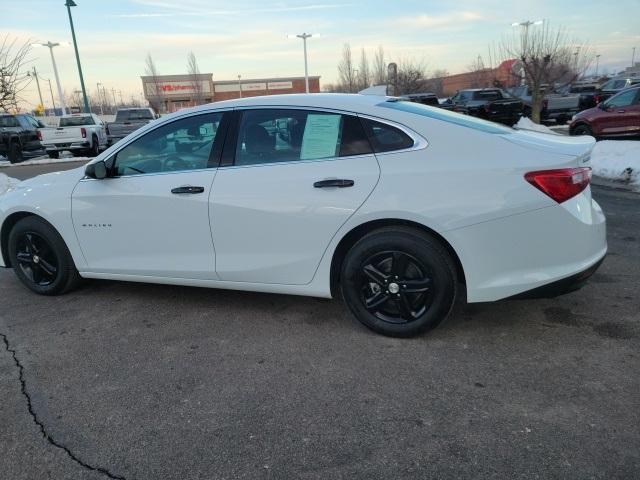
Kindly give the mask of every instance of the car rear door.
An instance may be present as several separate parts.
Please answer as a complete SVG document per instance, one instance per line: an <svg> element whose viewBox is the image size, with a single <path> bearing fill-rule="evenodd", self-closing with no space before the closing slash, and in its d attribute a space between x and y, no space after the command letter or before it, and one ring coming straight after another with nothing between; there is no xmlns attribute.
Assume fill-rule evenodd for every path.
<svg viewBox="0 0 640 480"><path fill-rule="evenodd" d="M80 181L72 195L72 215L74 227L90 272L98 273L191 279L216 279L214 251L209 223L209 198L224 140L226 120L221 111L196 115L188 115L150 130L117 151L108 161L111 165L109 177L101 180L86 178Z"/></svg>
<svg viewBox="0 0 640 480"><path fill-rule="evenodd" d="M634 108L638 94L637 88L623 91L606 101L603 113L599 115L597 120L599 133L603 135L621 134L628 133L633 129L634 118L636 115Z"/></svg>
<svg viewBox="0 0 640 480"><path fill-rule="evenodd" d="M216 272L221 280L243 282L277 284L305 284L310 282L330 241L337 231L362 204L377 184L381 171L357 116L337 112L296 109L260 108L237 111L236 126L225 143L223 162L214 181L210 214L212 232L216 253Z"/></svg>

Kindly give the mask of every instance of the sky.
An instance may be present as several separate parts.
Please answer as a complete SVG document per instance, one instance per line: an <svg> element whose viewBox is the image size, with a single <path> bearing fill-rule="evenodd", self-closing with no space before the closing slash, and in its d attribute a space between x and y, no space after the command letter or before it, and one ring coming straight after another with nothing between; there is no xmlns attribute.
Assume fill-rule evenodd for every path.
<svg viewBox="0 0 640 480"><path fill-rule="evenodd" d="M72 10L86 87L93 94L98 82L126 98L141 96L145 56L151 53L161 74L186 74L187 55L191 50L196 54L201 72L213 74L214 80L249 78L300 76L304 74L302 41L286 35L305 32L319 33L321 37L308 39L309 75L321 75L321 85L335 82L343 44L349 43L356 58L365 49L371 59L378 46L384 46L387 61L414 60L424 63L428 70L445 69L451 73L464 72L479 55L489 64L489 47L514 34L513 22L544 19L552 27L564 27L571 38L589 45L592 53L600 55L599 70L614 73L631 64L633 46L639 47L636 58L640 62L640 0L618 0L610 9L600 0L514 0L510 1L435 0L353 1L345 0L237 1L195 0L75 0L78 6ZM64 0L0 0L0 33L22 41L72 42ZM79 89L79 79L72 45L54 49L63 88L68 92ZM30 52L28 67L35 66L42 77L54 79L48 48L35 48ZM23 92L23 107L33 107L38 102L35 82ZM49 105L48 84L43 82L45 105Z"/></svg>

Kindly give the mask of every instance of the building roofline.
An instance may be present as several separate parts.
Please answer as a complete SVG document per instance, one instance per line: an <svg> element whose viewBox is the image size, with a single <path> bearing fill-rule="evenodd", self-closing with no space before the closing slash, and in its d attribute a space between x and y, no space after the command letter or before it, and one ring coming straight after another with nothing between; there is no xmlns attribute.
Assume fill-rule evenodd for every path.
<svg viewBox="0 0 640 480"><path fill-rule="evenodd" d="M284 81L303 80L306 78L303 76L297 76L295 77L282 77L260 78L241 78L239 83L260 82L269 82ZM237 84L239 80L237 79L231 79L229 80L214 80L213 83L216 84ZM322 77L318 75L319 76L309 76L308 79L319 79Z"/></svg>

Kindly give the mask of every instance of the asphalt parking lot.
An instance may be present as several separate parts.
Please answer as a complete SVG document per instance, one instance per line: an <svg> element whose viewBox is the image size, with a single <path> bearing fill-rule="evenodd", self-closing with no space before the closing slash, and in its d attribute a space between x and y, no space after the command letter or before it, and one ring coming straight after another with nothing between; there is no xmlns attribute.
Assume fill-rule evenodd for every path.
<svg viewBox="0 0 640 480"><path fill-rule="evenodd" d="M0 271L0 475L1 479L257 479L397 479L402 478L623 479L640 478L640 194L594 186L594 193L608 217L609 256L585 288L560 298L457 306L448 322L429 334L412 340L389 339L372 333L353 321L341 301L205 289L95 281L66 296L47 298L28 293L7 269Z"/></svg>

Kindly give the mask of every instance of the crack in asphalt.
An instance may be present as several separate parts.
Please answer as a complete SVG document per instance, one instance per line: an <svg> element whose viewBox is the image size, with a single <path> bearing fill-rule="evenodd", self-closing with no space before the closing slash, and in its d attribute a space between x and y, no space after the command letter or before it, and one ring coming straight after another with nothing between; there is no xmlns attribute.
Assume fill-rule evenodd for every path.
<svg viewBox="0 0 640 480"><path fill-rule="evenodd" d="M39 420L34 410L31 398L27 390L23 366L17 357L16 351L11 347L6 334L0 333L6 349L12 356L19 373L19 379L21 386L21 394L25 397L28 411L33 421L39 428L44 438L52 445L59 449L63 450L71 460L86 469L101 473L111 479L120 480L127 480L126 477L115 474L105 468L91 465L82 460L67 447L56 441L47 431L41 420Z"/></svg>

